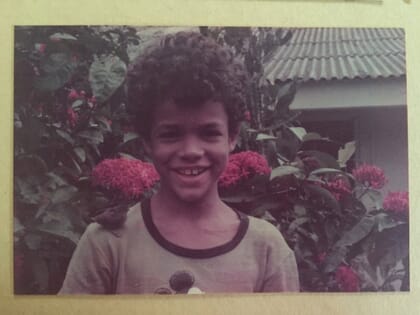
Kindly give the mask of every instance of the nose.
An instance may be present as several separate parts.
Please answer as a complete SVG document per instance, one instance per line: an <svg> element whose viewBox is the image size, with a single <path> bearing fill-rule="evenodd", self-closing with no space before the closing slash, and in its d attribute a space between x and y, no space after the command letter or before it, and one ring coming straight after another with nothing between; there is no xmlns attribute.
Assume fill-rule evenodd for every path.
<svg viewBox="0 0 420 315"><path fill-rule="evenodd" d="M201 142L197 137L191 136L187 136L189 137L185 137L178 153L179 157L186 160L194 160L198 159L204 154L204 150Z"/></svg>

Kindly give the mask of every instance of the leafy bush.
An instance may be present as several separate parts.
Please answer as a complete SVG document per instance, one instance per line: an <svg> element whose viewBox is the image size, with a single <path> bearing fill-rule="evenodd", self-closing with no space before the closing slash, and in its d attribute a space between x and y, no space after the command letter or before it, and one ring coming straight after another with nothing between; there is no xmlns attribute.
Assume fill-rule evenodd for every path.
<svg viewBox="0 0 420 315"><path fill-rule="evenodd" d="M89 177L93 167L104 158L130 155L143 156L142 148L135 143L138 136L133 130L130 116L126 111L123 85L129 60L128 47L140 44L136 29L128 27L16 27L15 32L15 97L14 120L15 129L14 162L15 268L15 293L55 293L61 285L68 261L81 234L89 221L89 212L101 205L101 196L91 194Z"/></svg>

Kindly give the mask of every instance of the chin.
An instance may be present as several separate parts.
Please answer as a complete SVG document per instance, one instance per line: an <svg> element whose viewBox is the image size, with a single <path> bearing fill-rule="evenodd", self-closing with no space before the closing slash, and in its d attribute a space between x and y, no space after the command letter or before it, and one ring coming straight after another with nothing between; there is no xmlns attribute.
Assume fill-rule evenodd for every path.
<svg viewBox="0 0 420 315"><path fill-rule="evenodd" d="M198 204L207 200L209 196L208 192L201 192L203 191L197 192L199 191L191 192L187 192L183 191L185 192L176 192L177 199L185 203L192 204Z"/></svg>

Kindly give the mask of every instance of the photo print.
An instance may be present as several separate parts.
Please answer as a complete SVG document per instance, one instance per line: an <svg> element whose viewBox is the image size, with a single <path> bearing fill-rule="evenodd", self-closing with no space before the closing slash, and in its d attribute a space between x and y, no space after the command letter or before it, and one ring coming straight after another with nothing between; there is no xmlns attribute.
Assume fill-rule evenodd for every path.
<svg viewBox="0 0 420 315"><path fill-rule="evenodd" d="M408 160L405 47L404 29L395 28L148 27L127 26L16 26L14 48L14 294L186 294L274 292L358 292L409 291L409 241Z"/></svg>

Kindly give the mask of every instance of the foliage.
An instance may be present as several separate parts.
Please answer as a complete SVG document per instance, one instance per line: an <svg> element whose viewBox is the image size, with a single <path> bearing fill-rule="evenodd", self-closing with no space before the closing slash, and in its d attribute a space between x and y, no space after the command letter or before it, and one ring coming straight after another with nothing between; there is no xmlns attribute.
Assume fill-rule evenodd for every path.
<svg viewBox="0 0 420 315"><path fill-rule="evenodd" d="M95 203L101 205L101 196L95 198L90 195L89 178L92 169L101 159L132 154L142 158L141 147L135 144L138 137L133 131L130 115L126 112L123 84L129 59L127 48L140 43L136 29L128 27L16 27L15 32L15 106L14 114L15 138L14 154L15 158L14 172L15 256L18 263L15 267L15 293L55 293L61 285L69 258L81 234L90 220L88 210L96 209Z"/></svg>
<svg viewBox="0 0 420 315"><path fill-rule="evenodd" d="M280 29L260 28L213 28L205 31L213 36L221 43L230 47L237 57L243 59L251 78L251 94L248 102L250 119L243 127L241 134L240 151L251 149L264 155L272 169L270 174L261 173L245 177L240 181L231 181L231 185L220 185L222 199L233 207L254 216L264 218L278 227L295 253L298 263L302 291L369 291L408 290L408 193L390 193L382 206L381 190L387 182L384 172L378 166L363 164L351 171L345 166L355 151L355 142L340 145L315 133L308 133L300 126L296 114L289 112L289 106L293 99L298 85L297 81L273 82L265 81L262 64L265 59L270 57L276 47L285 43L290 39L291 33Z"/></svg>

